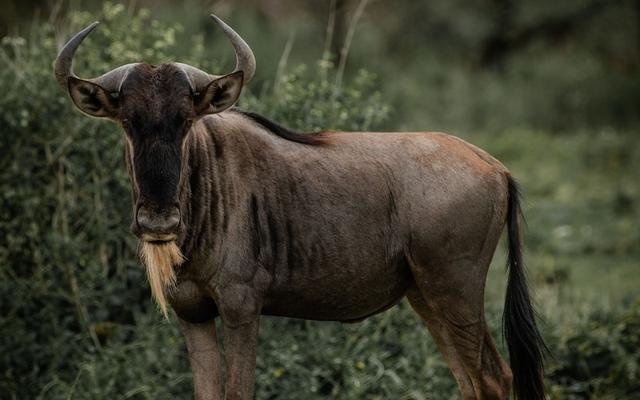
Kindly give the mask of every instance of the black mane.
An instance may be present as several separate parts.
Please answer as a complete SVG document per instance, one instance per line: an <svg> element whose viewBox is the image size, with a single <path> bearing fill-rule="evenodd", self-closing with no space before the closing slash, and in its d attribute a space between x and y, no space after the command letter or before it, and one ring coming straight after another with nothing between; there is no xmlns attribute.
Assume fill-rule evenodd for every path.
<svg viewBox="0 0 640 400"><path fill-rule="evenodd" d="M324 132L302 133L290 130L278 124L259 114L234 108L232 111L240 114L250 119L276 135L285 139L299 143L309 145L317 145L326 144L328 139Z"/></svg>

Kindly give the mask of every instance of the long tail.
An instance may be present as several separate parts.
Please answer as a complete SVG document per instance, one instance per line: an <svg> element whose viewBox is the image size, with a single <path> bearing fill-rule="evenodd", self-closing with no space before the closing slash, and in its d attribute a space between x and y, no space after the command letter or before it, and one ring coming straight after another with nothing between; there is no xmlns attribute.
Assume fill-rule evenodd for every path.
<svg viewBox="0 0 640 400"><path fill-rule="evenodd" d="M531 303L524 265L522 259L522 242L520 226L521 215L519 187L510 175L508 181L508 214L507 218L508 238L508 255L507 259L508 279L503 320L503 328L508 347L513 375L513 386L515 397L520 400L544 400L544 355L548 350L536 324L536 313Z"/></svg>

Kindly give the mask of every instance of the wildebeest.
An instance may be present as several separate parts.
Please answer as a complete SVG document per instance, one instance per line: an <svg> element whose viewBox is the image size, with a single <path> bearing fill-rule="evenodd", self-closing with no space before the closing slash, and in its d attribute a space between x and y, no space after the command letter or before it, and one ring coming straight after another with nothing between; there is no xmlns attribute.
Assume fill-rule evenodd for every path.
<svg viewBox="0 0 640 400"><path fill-rule="evenodd" d="M196 399L221 399L223 392L215 319L223 321L226 370L225 399L252 399L260 315L354 322L390 308L406 297L426 325L444 355L465 399L506 399L513 386L518 399L543 399L543 341L537 329L522 262L518 188L506 167L482 150L455 137L439 133L326 132L313 134L293 132L261 116L231 108L256 70L254 55L242 38L222 21L212 16L229 38L236 52L236 71L223 76L211 75L189 65L174 62L155 66L144 63L126 64L94 79L79 79L72 71L72 58L81 41L95 28L97 21L75 35L62 49L55 62L55 76L81 111L95 117L109 118L122 125L126 144L126 161L133 190L133 232L140 240L140 251L154 296L166 315L167 300L178 317L189 350ZM484 322L483 298L487 270L505 224L508 232L508 282L504 314L504 327L512 368L500 356Z"/></svg>

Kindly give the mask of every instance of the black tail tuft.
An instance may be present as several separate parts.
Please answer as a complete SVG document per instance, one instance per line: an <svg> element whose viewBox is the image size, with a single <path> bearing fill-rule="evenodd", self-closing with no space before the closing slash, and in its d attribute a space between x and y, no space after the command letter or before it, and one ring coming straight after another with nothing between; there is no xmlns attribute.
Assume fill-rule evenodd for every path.
<svg viewBox="0 0 640 400"><path fill-rule="evenodd" d="M513 372L513 385L515 397L520 400L544 400L544 355L548 350L536 324L536 313L531 303L524 265L522 259L522 245L520 225L521 213L519 201L520 195L517 183L509 175L508 180L508 214L507 218L508 240L508 255L507 259L508 279L503 320L503 328L509 351L511 367Z"/></svg>

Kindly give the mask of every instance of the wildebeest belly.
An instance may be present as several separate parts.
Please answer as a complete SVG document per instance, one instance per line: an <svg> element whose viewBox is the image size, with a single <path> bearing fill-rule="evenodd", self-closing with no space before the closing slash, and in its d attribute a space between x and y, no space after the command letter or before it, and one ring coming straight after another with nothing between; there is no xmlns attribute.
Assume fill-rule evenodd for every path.
<svg viewBox="0 0 640 400"><path fill-rule="evenodd" d="M262 314L268 315L317 320L331 320L347 322L354 322L387 309L398 303L413 284L413 280L408 266L403 257L401 261L380 265L363 265L356 269L338 265L326 271L327 275L312 277L308 274L305 278L294 273L281 282L276 282L266 296Z"/></svg>

